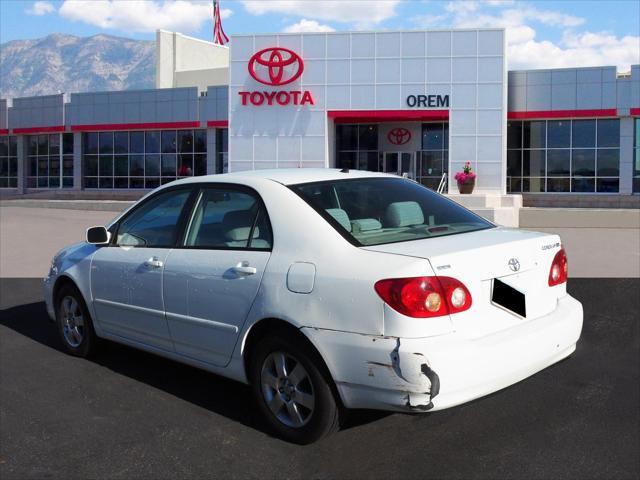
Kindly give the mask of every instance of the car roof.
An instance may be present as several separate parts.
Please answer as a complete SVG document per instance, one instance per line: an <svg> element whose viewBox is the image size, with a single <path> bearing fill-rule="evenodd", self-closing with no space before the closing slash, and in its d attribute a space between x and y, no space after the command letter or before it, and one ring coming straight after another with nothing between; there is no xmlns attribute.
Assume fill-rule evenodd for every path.
<svg viewBox="0 0 640 480"><path fill-rule="evenodd" d="M250 180L262 179L275 181L284 185L291 185L321 181L340 180L354 178L381 177L396 177L398 176L374 172L354 170L344 170L324 168L285 168L281 169L272 169L245 171L222 174L193 177L189 178L185 183L189 182L235 182L242 183L243 179Z"/></svg>

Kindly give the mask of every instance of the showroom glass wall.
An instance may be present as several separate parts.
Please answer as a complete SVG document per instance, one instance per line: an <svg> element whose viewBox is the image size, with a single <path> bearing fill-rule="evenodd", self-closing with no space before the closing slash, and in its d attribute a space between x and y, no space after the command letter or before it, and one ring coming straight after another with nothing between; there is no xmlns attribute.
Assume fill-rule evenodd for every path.
<svg viewBox="0 0 640 480"><path fill-rule="evenodd" d="M93 132L83 134L83 145L84 187L88 189L100 188L105 189L151 189L180 178L206 174L206 155L207 151L206 130L202 129L190 130L185 130Z"/></svg>
<svg viewBox="0 0 640 480"><path fill-rule="evenodd" d="M384 171L383 155L379 148L379 129L377 124L342 124L336 126L336 164L338 168L347 168L374 171ZM417 181L433 189L437 188L443 174L448 171L448 146L449 128L447 122L422 123L422 134L421 151L415 152L415 170L412 175ZM395 164L392 173L397 173Z"/></svg>
<svg viewBox="0 0 640 480"><path fill-rule="evenodd" d="M336 126L336 164L338 168L343 168L374 171L382 171L382 161L378 146L378 135L379 129L377 124L341 124Z"/></svg>
<svg viewBox="0 0 640 480"><path fill-rule="evenodd" d="M17 168L18 164L17 149L17 137L4 135L0 137L0 188L17 188Z"/></svg>
<svg viewBox="0 0 640 480"><path fill-rule="evenodd" d="M417 180L424 185L432 189L436 190L440 184L443 174L448 173L449 155L448 157L449 141L449 126L447 122L436 122L432 123L425 123L422 127L422 151L418 153L417 174ZM445 190L447 186L445 181Z"/></svg>
<svg viewBox="0 0 640 480"><path fill-rule="evenodd" d="M51 134L31 135L27 137L28 172L27 183L28 188L73 188L73 133L57 133Z"/></svg>
<svg viewBox="0 0 640 480"><path fill-rule="evenodd" d="M528 192L535 193L549 192L600 193L617 193L619 189L620 135L619 119L581 119L579 120L553 120L509 121L507 133L507 192L512 193Z"/></svg>

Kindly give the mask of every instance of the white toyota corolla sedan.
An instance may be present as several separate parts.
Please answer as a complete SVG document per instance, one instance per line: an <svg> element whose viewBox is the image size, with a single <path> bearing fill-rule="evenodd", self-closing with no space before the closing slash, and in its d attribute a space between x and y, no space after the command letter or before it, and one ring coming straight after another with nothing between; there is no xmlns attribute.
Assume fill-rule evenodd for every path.
<svg viewBox="0 0 640 480"><path fill-rule="evenodd" d="M367 408L421 413L448 408L507 387L572 354L581 333L583 313L581 304L566 293L567 258L557 235L498 227L442 196L410 180L384 174L323 169L290 169L219 175L180 180L153 191L105 227L89 228L86 241L66 248L56 255L44 284L48 314L56 321L65 347L72 355L89 356L100 339L107 339L159 354L251 385L259 409L277 434L293 442L310 443L338 428L341 413L350 408Z"/></svg>

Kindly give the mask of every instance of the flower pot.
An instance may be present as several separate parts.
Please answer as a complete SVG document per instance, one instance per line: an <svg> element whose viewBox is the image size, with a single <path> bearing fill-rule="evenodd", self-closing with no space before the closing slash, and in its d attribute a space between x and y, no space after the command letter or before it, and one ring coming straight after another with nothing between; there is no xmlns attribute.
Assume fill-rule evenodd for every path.
<svg viewBox="0 0 640 480"><path fill-rule="evenodd" d="M470 194L473 192L475 185L475 179L470 179L461 183L460 181L456 184L458 184L459 193L462 194Z"/></svg>

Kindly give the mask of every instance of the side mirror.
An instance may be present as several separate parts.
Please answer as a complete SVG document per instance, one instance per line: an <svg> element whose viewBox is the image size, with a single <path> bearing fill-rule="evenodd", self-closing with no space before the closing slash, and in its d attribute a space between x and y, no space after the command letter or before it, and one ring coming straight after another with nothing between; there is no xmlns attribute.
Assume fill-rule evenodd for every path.
<svg viewBox="0 0 640 480"><path fill-rule="evenodd" d="M109 243L111 234L107 231L105 227L101 226L95 226L87 229L86 234L86 239L87 243L95 245L104 245Z"/></svg>

